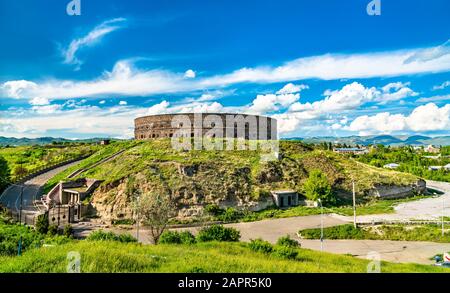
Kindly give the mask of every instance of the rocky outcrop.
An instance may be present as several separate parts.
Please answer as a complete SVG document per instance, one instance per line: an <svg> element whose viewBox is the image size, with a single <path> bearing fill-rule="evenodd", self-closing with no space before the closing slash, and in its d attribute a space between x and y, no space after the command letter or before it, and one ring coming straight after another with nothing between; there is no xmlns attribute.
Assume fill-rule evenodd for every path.
<svg viewBox="0 0 450 293"><path fill-rule="evenodd" d="M382 198L402 198L412 196L416 194L424 194L426 191L426 182L421 179L409 186L385 185L376 185L373 189L369 190L369 196L373 197Z"/></svg>

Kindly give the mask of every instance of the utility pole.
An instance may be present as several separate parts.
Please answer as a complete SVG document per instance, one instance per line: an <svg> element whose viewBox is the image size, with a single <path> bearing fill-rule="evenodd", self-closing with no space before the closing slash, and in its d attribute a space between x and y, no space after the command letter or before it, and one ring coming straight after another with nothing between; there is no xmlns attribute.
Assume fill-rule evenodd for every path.
<svg viewBox="0 0 450 293"><path fill-rule="evenodd" d="M140 196L138 196L137 199L137 219L136 223L137 227L136 236L138 244L139 242L139 225L140 219L139 215L140 207Z"/></svg>
<svg viewBox="0 0 450 293"><path fill-rule="evenodd" d="M23 200L23 191L24 187L22 183L21 187L20 198L20 202L19 217L19 224L21 224L22 216Z"/></svg>
<svg viewBox="0 0 450 293"><path fill-rule="evenodd" d="M321 208L321 231L320 242L321 252L323 252L323 233L324 235L323 230L323 207L321 199L318 199L319 204L320 202Z"/></svg>
<svg viewBox="0 0 450 293"><path fill-rule="evenodd" d="M444 215L445 205L444 196L442 196L442 236L444 236L444 219L445 213Z"/></svg>
<svg viewBox="0 0 450 293"><path fill-rule="evenodd" d="M356 181L352 180L352 185L353 201L353 207L354 223L354 228L357 228L356 215L356 201L355 186L355 182Z"/></svg>

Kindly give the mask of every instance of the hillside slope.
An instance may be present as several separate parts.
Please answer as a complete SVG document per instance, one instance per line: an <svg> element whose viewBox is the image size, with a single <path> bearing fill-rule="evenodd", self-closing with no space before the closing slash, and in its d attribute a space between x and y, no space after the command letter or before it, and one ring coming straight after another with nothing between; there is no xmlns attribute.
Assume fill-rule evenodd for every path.
<svg viewBox="0 0 450 293"><path fill-rule="evenodd" d="M105 180L93 195L91 201L98 215L108 221L132 218L131 208L132 196L129 191L129 185L137 178L147 178L146 183L141 187L147 191L160 191L171 195L178 208L178 218L182 219L201 215L205 204L216 204L222 207L236 207L240 209L259 210L272 205L270 190L292 189L302 193L304 183L312 170L319 169L325 173L335 192L342 198L351 197L351 178L356 180L358 200L363 201L370 190L377 185L410 185L417 181L417 177L407 174L384 170L366 165L330 152L315 150L308 146L296 141L280 141L280 159L272 162L261 162L259 151L190 151L181 152L173 150L169 140L155 140L125 145L129 148L115 159L88 170L81 176ZM114 149L120 149L121 143L115 143ZM65 178L58 176L58 180ZM50 181L55 184L57 180Z"/></svg>

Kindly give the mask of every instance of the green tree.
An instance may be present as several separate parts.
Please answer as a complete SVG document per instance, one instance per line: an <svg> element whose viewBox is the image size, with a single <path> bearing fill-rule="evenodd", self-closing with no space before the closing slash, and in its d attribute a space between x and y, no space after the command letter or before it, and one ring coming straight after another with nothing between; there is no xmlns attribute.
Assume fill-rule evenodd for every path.
<svg viewBox="0 0 450 293"><path fill-rule="evenodd" d="M320 199L324 205L331 205L336 203L336 199L334 195L330 184L326 176L319 170L314 170L310 172L309 177L304 184L304 190L307 198L312 200L316 200Z"/></svg>
<svg viewBox="0 0 450 293"><path fill-rule="evenodd" d="M7 162L1 155L0 158L0 192L6 187L8 183L7 183L10 179L10 170Z"/></svg>

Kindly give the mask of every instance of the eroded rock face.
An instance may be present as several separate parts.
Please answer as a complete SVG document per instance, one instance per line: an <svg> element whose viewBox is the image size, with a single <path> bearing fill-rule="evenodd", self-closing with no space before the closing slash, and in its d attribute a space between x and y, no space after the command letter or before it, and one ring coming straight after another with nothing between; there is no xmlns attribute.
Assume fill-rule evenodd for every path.
<svg viewBox="0 0 450 293"><path fill-rule="evenodd" d="M380 185L375 187L369 191L369 195L374 197L385 198L402 198L412 196L415 194L424 194L426 191L426 182L420 178L417 182L409 186L384 185Z"/></svg>

